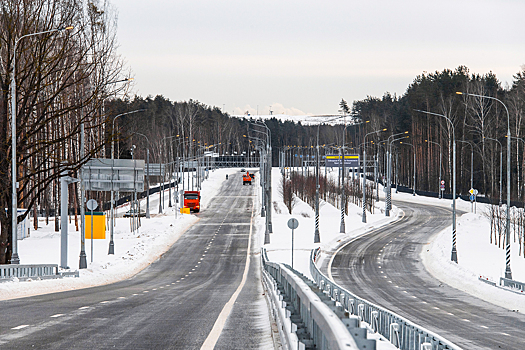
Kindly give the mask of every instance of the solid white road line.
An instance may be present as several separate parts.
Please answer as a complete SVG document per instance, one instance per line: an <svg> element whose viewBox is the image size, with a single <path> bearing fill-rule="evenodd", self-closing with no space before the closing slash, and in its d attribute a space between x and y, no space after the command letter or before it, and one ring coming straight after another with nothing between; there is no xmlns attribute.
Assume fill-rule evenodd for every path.
<svg viewBox="0 0 525 350"><path fill-rule="evenodd" d="M252 206L252 213L250 223L250 228L246 259L243 275L241 282L237 289L234 293L230 299L225 305L218 317L211 331L201 347L201 350L213 350L220 336L225 325L226 321L232 310L234 304L237 298L244 286L246 282L250 264L250 258L251 242L253 223L253 217L254 203Z"/></svg>

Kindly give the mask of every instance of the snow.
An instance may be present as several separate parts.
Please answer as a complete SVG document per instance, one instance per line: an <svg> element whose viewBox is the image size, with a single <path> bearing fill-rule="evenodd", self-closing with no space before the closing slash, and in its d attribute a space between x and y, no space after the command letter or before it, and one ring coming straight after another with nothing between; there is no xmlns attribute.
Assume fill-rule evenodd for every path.
<svg viewBox="0 0 525 350"><path fill-rule="evenodd" d="M373 229L388 223L396 219L399 210L394 207L388 218L384 216L384 201L375 202L374 214L367 212L367 223L362 223L362 208L350 203L348 213L344 218L346 233L340 234L341 211L327 202L320 200L319 221L320 243L314 243L315 221L315 211L306 203L297 198L297 202L290 215L279 193L279 187L281 176L279 169L273 169L272 176L272 200L274 204L274 208L272 220L273 224L273 232L270 236L270 244L264 245L267 251L268 257L271 261L285 263L291 265L291 247L292 233L286 224L291 217L298 219L299 225L294 232L294 268L312 280L309 264L311 250L320 247L324 251L330 251L343 241L363 234ZM258 217L256 223L260 232L265 232L265 218ZM328 176L337 176L337 171L333 170ZM264 240L264 234L261 234L261 239Z"/></svg>

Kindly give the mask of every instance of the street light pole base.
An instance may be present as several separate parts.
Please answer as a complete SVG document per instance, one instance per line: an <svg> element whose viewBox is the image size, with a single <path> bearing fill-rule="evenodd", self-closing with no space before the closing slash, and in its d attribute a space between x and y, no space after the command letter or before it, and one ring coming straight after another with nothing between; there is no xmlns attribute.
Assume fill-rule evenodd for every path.
<svg viewBox="0 0 525 350"><path fill-rule="evenodd" d="M114 242L112 241L110 241L109 246L108 255L114 255Z"/></svg>
<svg viewBox="0 0 525 350"><path fill-rule="evenodd" d="M343 220L340 225L340 233L345 233L345 224Z"/></svg>
<svg viewBox="0 0 525 350"><path fill-rule="evenodd" d="M319 230L316 229L314 235L314 243L320 243L320 237Z"/></svg>
<svg viewBox="0 0 525 350"><path fill-rule="evenodd" d="M87 260L86 256L85 251L81 251L80 255L79 264L79 269L86 269L87 267Z"/></svg>
<svg viewBox="0 0 525 350"><path fill-rule="evenodd" d="M451 261L455 262L456 263L458 262L457 255L457 251L454 246L454 248L452 250L451 257Z"/></svg>
<svg viewBox="0 0 525 350"><path fill-rule="evenodd" d="M265 233L264 244L270 244L270 237L268 232L267 229Z"/></svg>
<svg viewBox="0 0 525 350"><path fill-rule="evenodd" d="M507 266L505 272L505 278L508 279L512 279L512 273L509 266Z"/></svg>
<svg viewBox="0 0 525 350"><path fill-rule="evenodd" d="M20 260L17 253L13 253L15 254L12 254L11 259L11 264L18 264L16 265L20 264Z"/></svg>

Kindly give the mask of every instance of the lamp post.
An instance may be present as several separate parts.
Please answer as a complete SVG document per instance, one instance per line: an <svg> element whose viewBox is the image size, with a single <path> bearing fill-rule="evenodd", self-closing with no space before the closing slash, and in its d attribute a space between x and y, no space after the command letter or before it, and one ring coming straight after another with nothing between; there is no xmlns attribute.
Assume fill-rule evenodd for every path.
<svg viewBox="0 0 525 350"><path fill-rule="evenodd" d="M113 241L114 233L114 195L113 182L111 184L111 196L110 201L111 199L110 208L110 240L108 252L108 256L114 254L114 239ZM136 110L119 114L113 118L112 123L112 133L115 129L115 120L121 116L135 113L145 111L145 109ZM111 148L111 162L113 168L114 162L114 141L112 137ZM113 173L111 179L113 180Z"/></svg>
<svg viewBox="0 0 525 350"><path fill-rule="evenodd" d="M146 138L148 144L147 151L147 186L148 190L147 191L147 199L146 214L146 218L150 219L149 191L150 187L149 174L149 160L150 148L151 146L149 140L147 136L141 133L135 132L135 134L142 136Z"/></svg>
<svg viewBox="0 0 525 350"><path fill-rule="evenodd" d="M470 170L471 175L470 188L473 189L473 145L471 142L467 141L457 140L459 142L469 144L469 145L471 148L471 172ZM474 202L475 201L471 200L471 212L474 212Z"/></svg>
<svg viewBox="0 0 525 350"><path fill-rule="evenodd" d="M366 134L364 138L363 157L363 184L362 188L363 194L363 203L362 210L363 208L362 218L362 222L365 223L367 222L366 217L366 140L367 136L371 135L372 134L388 130L385 128L383 129L377 130Z"/></svg>
<svg viewBox="0 0 525 350"><path fill-rule="evenodd" d="M455 130L453 122L445 115L419 110L415 110L415 111L427 114L441 117L445 118L452 128L453 138L453 203L452 208L453 206L452 223L453 223L452 228L452 242L451 261L457 262L457 258L456 235L456 149Z"/></svg>
<svg viewBox="0 0 525 350"><path fill-rule="evenodd" d="M401 143L399 144L412 146L413 150L414 160L414 164L413 169L414 167L413 180L413 196L415 196L416 172L416 160L415 147L413 144L400 142Z"/></svg>
<svg viewBox="0 0 525 350"><path fill-rule="evenodd" d="M387 140L388 145L387 150L387 178L388 188L386 193L385 208L385 216L390 216L391 204L391 174L392 170L391 149L391 143L390 138L401 135L406 134L408 134L408 130L404 132L395 134L389 136Z"/></svg>
<svg viewBox="0 0 525 350"><path fill-rule="evenodd" d="M500 146L500 167L499 186L499 206L503 205L502 204L502 160L502 145L500 141L496 139L488 137L484 137L484 139L492 140L493 141L497 142Z"/></svg>
<svg viewBox="0 0 525 350"><path fill-rule="evenodd" d="M425 142L438 145L440 150L440 157L439 168L439 172L438 191L438 199L441 199L441 192L440 188L441 184L441 176L442 158L442 149L440 144L439 143L428 140L425 140Z"/></svg>
<svg viewBox="0 0 525 350"><path fill-rule="evenodd" d="M13 50L11 86L11 127L12 149L11 173L12 181L12 245L11 264L19 264L20 262L18 254L17 233L17 208L18 204L16 166L16 121L17 117L16 108L16 49L19 41L27 37L73 29L72 25L64 28L59 28L23 35L15 40Z"/></svg>
<svg viewBox="0 0 525 350"><path fill-rule="evenodd" d="M510 201L511 179L510 169L511 165L511 139L510 122L510 118L507 106L500 100L494 97L474 94L461 92L456 92L456 94L476 97L489 99L494 100L502 104L506 111L508 124L507 133L507 197L506 220L506 263L505 278L512 279L512 274L510 264Z"/></svg>

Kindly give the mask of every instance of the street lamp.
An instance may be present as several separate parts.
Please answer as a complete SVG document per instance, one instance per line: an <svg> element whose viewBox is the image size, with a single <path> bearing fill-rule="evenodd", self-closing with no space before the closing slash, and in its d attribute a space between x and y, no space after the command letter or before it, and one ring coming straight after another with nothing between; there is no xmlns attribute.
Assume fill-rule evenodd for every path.
<svg viewBox="0 0 525 350"><path fill-rule="evenodd" d="M506 220L506 263L505 278L512 279L512 274L510 264L510 201L511 179L510 169L511 165L511 142L510 119L509 112L507 106L500 100L494 97L474 94L461 92L456 92L456 94L461 95L471 96L490 99L497 101L503 105L506 111L507 115L508 124L507 133L507 197Z"/></svg>
<svg viewBox="0 0 525 350"><path fill-rule="evenodd" d="M457 258L456 235L456 151L455 130L454 125L452 121L448 117L444 115L420 110L416 110L414 111L445 118L452 128L453 138L453 208L452 221L453 225L452 230L452 244L451 261L457 262Z"/></svg>
<svg viewBox="0 0 525 350"><path fill-rule="evenodd" d="M16 49L19 41L24 38L48 33L59 32L67 30L71 30L75 27L69 26L68 27L53 29L24 35L15 40L13 50L11 86L11 127L12 149L12 172L11 176L12 178L12 245L11 264L19 264L20 262L18 254L17 237L17 208L18 204L16 170L16 121L17 117L16 108Z"/></svg>
<svg viewBox="0 0 525 350"><path fill-rule="evenodd" d="M470 187L473 191L473 145L471 142L467 141L457 140L458 142L465 143L469 144L469 145L471 148L471 176ZM471 212L474 212L474 202L475 201L471 200Z"/></svg>
<svg viewBox="0 0 525 350"><path fill-rule="evenodd" d="M79 269L87 268L87 261L85 251L85 211L84 207L85 199L85 193L83 175L83 171L80 167L80 188L81 186L80 194L81 204L80 208L81 212L81 250L79 258ZM80 153L81 159L83 159L85 150L84 141L84 122L82 122L80 126ZM102 84L102 86L119 83L120 82L129 82L133 80L133 78L127 78ZM113 210L110 210L110 216L112 219ZM111 224L113 224L113 219L110 220ZM111 182L111 187L113 184ZM112 166L113 168L113 161Z"/></svg>
<svg viewBox="0 0 525 350"><path fill-rule="evenodd" d="M395 134L389 136L387 140L388 145L387 150L387 177L388 189L386 193L385 208L385 216L390 216L391 204L391 185L392 187L391 180L392 165L391 154L391 142L395 141L396 140L390 141L390 138L401 135L406 134L408 134L408 130L404 132Z"/></svg>
<svg viewBox="0 0 525 350"><path fill-rule="evenodd" d="M364 138L363 157L363 207L362 222L365 223L367 222L366 217L366 165L366 140L367 136L376 133L377 133L388 130L386 128L378 130L377 130L366 134Z"/></svg>
<svg viewBox="0 0 525 350"><path fill-rule="evenodd" d="M135 132L135 134L142 136L146 138L148 144L147 151L147 186L148 190L147 191L147 201L146 214L146 218L150 219L150 212L149 193L150 186L149 175L149 160L150 148L151 146L149 140L147 136L141 133Z"/></svg>
<svg viewBox="0 0 525 350"><path fill-rule="evenodd" d="M441 176L442 158L442 149L440 144L439 143L428 140L425 140L425 142L438 145L440 150L440 157L439 168L439 172L438 191L438 199L441 199L441 192L440 188L441 184Z"/></svg>
<svg viewBox="0 0 525 350"><path fill-rule="evenodd" d="M413 144L407 143L403 143L401 140L400 144L405 145L407 145L412 146L413 150L414 160L414 166L413 183L413 196L415 196L416 190L416 160L415 147Z"/></svg>
<svg viewBox="0 0 525 350"><path fill-rule="evenodd" d="M489 140L496 141L500 146L500 168L499 187L499 206L503 205L502 204L502 145L500 141L496 139L488 137L483 137Z"/></svg>
<svg viewBox="0 0 525 350"><path fill-rule="evenodd" d="M113 175L113 171L112 169L111 182L111 188L110 219L110 240L108 252L108 256L114 254L114 239L113 241L114 233L114 202ZM144 109L136 110L119 114L113 118L112 125L112 133L115 129L115 120L121 116L139 112L146 110ZM111 148L111 160L112 168L114 165L114 140L112 137Z"/></svg>

